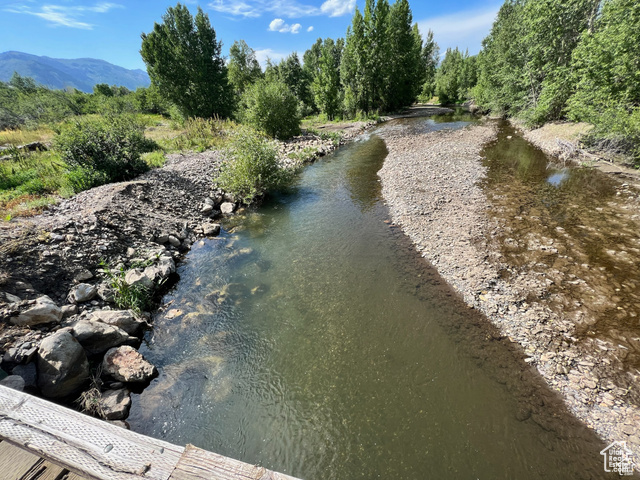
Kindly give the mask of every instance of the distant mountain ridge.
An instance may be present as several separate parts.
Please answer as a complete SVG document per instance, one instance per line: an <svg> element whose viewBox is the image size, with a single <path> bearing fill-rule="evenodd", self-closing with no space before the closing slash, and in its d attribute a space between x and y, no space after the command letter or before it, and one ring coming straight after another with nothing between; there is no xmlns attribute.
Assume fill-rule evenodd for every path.
<svg viewBox="0 0 640 480"><path fill-rule="evenodd" d="M53 89L62 89L70 87L86 92L92 92L94 84L105 83L111 85L124 86L131 90L141 87L149 86L150 81L146 72L140 69L130 70L102 60L90 58L72 59L58 59L13 51L0 53L0 81L9 81L15 71L22 76L31 77L38 83Z"/></svg>

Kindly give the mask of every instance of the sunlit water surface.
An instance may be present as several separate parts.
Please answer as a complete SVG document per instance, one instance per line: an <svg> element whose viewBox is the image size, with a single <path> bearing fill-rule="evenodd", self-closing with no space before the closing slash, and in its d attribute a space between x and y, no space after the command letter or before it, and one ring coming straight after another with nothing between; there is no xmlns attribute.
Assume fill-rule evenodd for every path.
<svg viewBox="0 0 640 480"><path fill-rule="evenodd" d="M419 257L398 229L389 224L377 174L387 153L384 142L374 134L368 134L304 170L296 186L256 210L226 225L227 231L218 238L196 244L179 270L181 281L165 301L165 311L158 315L141 353L160 368L160 375L141 395L135 395L130 420L131 429L179 444L190 443L228 456L307 479L546 479L603 478L598 450L604 446L557 405L557 401L521 359L521 355L461 301ZM473 120L469 116L457 116L396 121L382 127L420 131L463 127Z"/></svg>

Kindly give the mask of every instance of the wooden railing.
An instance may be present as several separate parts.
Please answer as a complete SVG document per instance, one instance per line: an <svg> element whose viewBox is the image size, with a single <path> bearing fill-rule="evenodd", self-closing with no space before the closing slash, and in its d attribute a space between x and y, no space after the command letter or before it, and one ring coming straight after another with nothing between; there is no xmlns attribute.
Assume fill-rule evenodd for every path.
<svg viewBox="0 0 640 480"><path fill-rule="evenodd" d="M215 454L190 445L182 447L141 435L136 433L30 395L0 386L0 437L16 446L86 478L98 480L131 480L135 479L164 480L297 480L292 477Z"/></svg>

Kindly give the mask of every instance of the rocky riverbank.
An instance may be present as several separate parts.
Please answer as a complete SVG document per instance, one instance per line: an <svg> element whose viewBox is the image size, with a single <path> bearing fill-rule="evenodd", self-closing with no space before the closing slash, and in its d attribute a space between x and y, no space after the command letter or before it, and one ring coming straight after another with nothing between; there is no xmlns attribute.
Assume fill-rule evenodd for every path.
<svg viewBox="0 0 640 480"><path fill-rule="evenodd" d="M112 420L123 420L128 414L131 391L143 388L158 372L136 351L151 315L146 310L154 306L149 297L160 294L177 279L176 266L196 240L220 234L219 218L232 215L244 208L224 192L215 189L212 179L224 160L218 151L170 155L165 166L151 171L131 181L106 185L86 191L53 207L41 215L0 224L0 352L2 370L10 375L0 383L67 403L78 401L87 412ZM291 168L325 155L358 134L373 123L358 122L350 125L339 135L304 135L279 145L281 165ZM117 306L134 301L142 307L135 311Z"/></svg>
<svg viewBox="0 0 640 480"><path fill-rule="evenodd" d="M493 210L504 207L497 198L489 198L482 186L487 174L481 155L486 144L497 138L497 123L489 122L462 130L418 134L390 128L381 133L386 142L389 154L379 174L393 221L402 227L420 252L463 297L468 305L483 312L500 331L521 347L527 363L534 366L554 390L558 391L571 411L607 442L626 441L638 460L640 452L640 410L637 404L637 371L622 364L624 348L596 338L586 338L578 332L581 325L574 316L567 314L558 299L575 291L560 292L552 288L553 282L545 272L544 257L570 258L549 242L532 241L525 248L534 253L524 264L514 266L504 255L506 223ZM567 282L580 282L579 278L567 278Z"/></svg>

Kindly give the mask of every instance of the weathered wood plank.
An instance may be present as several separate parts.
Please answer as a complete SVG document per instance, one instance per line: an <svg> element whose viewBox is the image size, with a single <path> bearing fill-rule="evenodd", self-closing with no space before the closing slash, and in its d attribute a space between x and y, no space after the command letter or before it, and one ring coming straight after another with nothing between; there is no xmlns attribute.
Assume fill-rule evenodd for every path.
<svg viewBox="0 0 640 480"><path fill-rule="evenodd" d="M270 471L261 467L251 465L200 449L192 445L187 445L183 454L170 480L291 480L298 480L293 477L286 475Z"/></svg>
<svg viewBox="0 0 640 480"><path fill-rule="evenodd" d="M38 468L43 462L41 458L17 447L5 441L0 444L0 476L6 480L20 480L24 477L31 471Z"/></svg>
<svg viewBox="0 0 640 480"><path fill-rule="evenodd" d="M98 480L131 480L135 479L168 480L183 452L184 448L143 436L35 397L0 386L0 436L36 454L63 466L81 475Z"/></svg>
<svg viewBox="0 0 640 480"><path fill-rule="evenodd" d="M21 480L60 480L68 470L46 460L42 459L40 464L25 475ZM87 480L86 477L81 480Z"/></svg>

